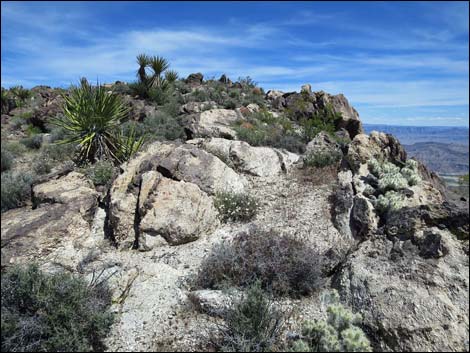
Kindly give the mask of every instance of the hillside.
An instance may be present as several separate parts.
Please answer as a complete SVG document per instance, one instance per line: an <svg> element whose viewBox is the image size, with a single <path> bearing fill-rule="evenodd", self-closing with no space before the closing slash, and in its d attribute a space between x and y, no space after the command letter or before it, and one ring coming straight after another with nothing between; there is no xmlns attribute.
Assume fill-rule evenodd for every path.
<svg viewBox="0 0 470 353"><path fill-rule="evenodd" d="M378 132L365 133L359 114L343 95L311 90L311 85L303 85L299 92L264 91L249 78L233 81L224 75L217 80L205 80L200 72L180 79L163 58L138 56L137 83L118 82L96 87L84 80L67 90L39 86L27 91L19 87L2 91L2 212L1 233L2 257L2 351L269 351L460 351L468 349L469 309L469 244L468 203L448 199L445 185L426 165L406 157L405 149L394 135ZM38 267L23 267L34 262Z"/></svg>

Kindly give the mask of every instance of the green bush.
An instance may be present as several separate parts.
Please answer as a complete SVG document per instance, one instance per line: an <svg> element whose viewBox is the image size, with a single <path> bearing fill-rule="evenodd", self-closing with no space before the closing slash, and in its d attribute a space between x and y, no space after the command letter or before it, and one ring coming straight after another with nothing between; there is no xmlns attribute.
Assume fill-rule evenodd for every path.
<svg viewBox="0 0 470 353"><path fill-rule="evenodd" d="M237 105L235 101L236 100L231 99L227 100L224 104L224 108L227 109L232 109L232 110L237 108Z"/></svg>
<svg viewBox="0 0 470 353"><path fill-rule="evenodd" d="M14 161L14 157L12 153L5 148L4 147L2 142L1 151L1 172L3 172L11 169Z"/></svg>
<svg viewBox="0 0 470 353"><path fill-rule="evenodd" d="M20 207L24 205L25 201L29 199L31 194L31 185L33 181L33 176L28 173L24 173L12 172L8 171L1 174L1 211L3 212L15 208Z"/></svg>
<svg viewBox="0 0 470 353"><path fill-rule="evenodd" d="M27 152L27 149L25 145L20 143L21 142L13 141L10 142L2 141L1 148L9 152L13 157L17 157L22 155Z"/></svg>
<svg viewBox="0 0 470 353"><path fill-rule="evenodd" d="M248 232L239 233L230 241L225 241L219 244L215 245L211 253L203 262L199 273L196 279L196 286L204 288L221 288L228 286L247 287L259 280L263 289L270 291L276 295L298 297L312 293L321 284L320 256L316 249L311 247L306 241L290 235L281 235L274 231L269 231L258 229L253 229Z"/></svg>
<svg viewBox="0 0 470 353"><path fill-rule="evenodd" d="M242 193L220 192L215 195L214 204L219 213L221 220L225 222L230 221L249 221L256 215L259 205L255 198L248 194Z"/></svg>
<svg viewBox="0 0 470 353"><path fill-rule="evenodd" d="M116 173L114 165L111 161L102 160L104 161L99 161L94 164L90 166L86 169L85 174L88 176L95 186L100 185L109 185L115 177Z"/></svg>
<svg viewBox="0 0 470 353"><path fill-rule="evenodd" d="M327 320L306 321L303 325L301 339L295 342L293 346L293 351L298 352L371 352L372 350L370 343L362 330L357 326L362 320L361 314L354 314L339 303L339 296L335 290L329 297L330 303L327 308Z"/></svg>
<svg viewBox="0 0 470 353"><path fill-rule="evenodd" d="M89 285L82 280L67 273L45 274L35 264L23 268L15 267L9 269L1 276L1 325L2 351L50 351L70 351L74 352L87 351L103 351L105 347L102 340L108 332L113 320L113 316L109 310L111 295L105 284Z"/></svg>
<svg viewBox="0 0 470 353"><path fill-rule="evenodd" d="M341 160L342 154L340 151L332 150L322 150L313 152L304 157L304 167L310 167L321 168L332 165L337 163Z"/></svg>
<svg viewBox="0 0 470 353"><path fill-rule="evenodd" d="M248 288L245 295L224 316L224 324L219 325L218 333L221 337L218 348L225 352L267 352L274 351L276 347L279 343L285 320L284 315L281 310L277 309L271 298L262 290L260 282L257 282Z"/></svg>

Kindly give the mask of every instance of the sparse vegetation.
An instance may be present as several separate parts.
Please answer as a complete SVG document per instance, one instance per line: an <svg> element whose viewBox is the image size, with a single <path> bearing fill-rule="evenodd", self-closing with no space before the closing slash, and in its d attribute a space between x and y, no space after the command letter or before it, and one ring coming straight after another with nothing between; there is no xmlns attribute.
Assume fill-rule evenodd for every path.
<svg viewBox="0 0 470 353"><path fill-rule="evenodd" d="M274 301L262 290L260 282L257 281L247 289L243 298L230 309L224 318L224 324L220 324L218 334L222 337L217 345L220 350L226 352L266 352L275 351L276 346L279 346L280 337L284 326L285 316L280 309L276 308Z"/></svg>
<svg viewBox="0 0 470 353"><path fill-rule="evenodd" d="M321 284L321 259L319 253L304 241L289 235L281 235L274 231L256 229L251 231L237 234L231 242L223 242L214 247L211 254L204 261L196 281L197 285L203 288L219 288L229 285L241 287L247 287L259 280L263 289L271 292L276 295L298 297L309 294Z"/></svg>
<svg viewBox="0 0 470 353"><path fill-rule="evenodd" d="M362 320L361 314L354 314L339 302L339 296L337 292L333 291L326 300L330 303L327 308L327 320L306 321L303 325L301 339L295 342L292 350L296 352L371 352L372 350L369 341L362 330L357 326Z"/></svg>
<svg viewBox="0 0 470 353"><path fill-rule="evenodd" d="M259 206L257 200L248 194L242 193L220 192L215 195L214 204L219 213L221 220L225 222L230 221L250 221L256 214Z"/></svg>
<svg viewBox="0 0 470 353"><path fill-rule="evenodd" d="M3 212L15 208L23 206L26 200L30 199L31 189L31 184L33 181L33 175L27 173L7 171L1 174L1 211Z"/></svg>
<svg viewBox="0 0 470 353"><path fill-rule="evenodd" d="M24 138L21 140L20 141L23 145L30 149L40 149L42 145L43 136L40 134L37 134Z"/></svg>
<svg viewBox="0 0 470 353"><path fill-rule="evenodd" d="M110 183L116 175L114 164L110 161L102 160L86 168L85 173L90 179L94 184L95 186L102 185L109 185Z"/></svg>
<svg viewBox="0 0 470 353"><path fill-rule="evenodd" d="M2 174L3 172L11 169L14 161L14 157L12 153L3 146L3 144L2 143L1 150L1 170Z"/></svg>
<svg viewBox="0 0 470 353"><path fill-rule="evenodd" d="M331 104L327 104L326 106L316 111L307 118L301 118L300 121L303 131L303 136L306 142L311 141L318 133L323 132L333 135L336 129L336 125L338 121L342 117L340 113L335 113Z"/></svg>
<svg viewBox="0 0 470 353"><path fill-rule="evenodd" d="M321 150L313 152L309 154L304 157L304 167L308 167L323 168L337 163L341 160L342 154L340 151L332 150L328 150L324 149L326 150Z"/></svg>
<svg viewBox="0 0 470 353"><path fill-rule="evenodd" d="M108 332L114 317L108 309L111 302L111 295L105 284L88 285L82 279L76 278L66 273L46 274L41 271L34 264L26 267L14 267L7 270L1 277L1 303L2 351L69 351L73 352L88 351L103 351L105 347L102 340Z"/></svg>

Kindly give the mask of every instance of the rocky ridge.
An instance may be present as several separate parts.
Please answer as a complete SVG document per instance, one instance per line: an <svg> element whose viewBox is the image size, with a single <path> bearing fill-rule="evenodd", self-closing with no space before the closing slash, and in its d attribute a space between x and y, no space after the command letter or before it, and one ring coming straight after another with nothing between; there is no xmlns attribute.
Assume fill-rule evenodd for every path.
<svg viewBox="0 0 470 353"><path fill-rule="evenodd" d="M468 296L469 274L468 251L468 207L446 201L443 184L419 162L417 168L421 183L403 188L403 206L395 212L380 212L377 205L381 190L369 162L375 159L401 166L407 162L407 155L397 139L390 135L374 132L365 136L358 114L343 95L332 96L324 92L314 92L306 85L300 93L292 92L268 91L265 97L269 109L274 113L289 109L295 122L329 104L343 116L335 127L338 132L346 133L351 141L343 145L321 133L307 145L307 153L301 155L279 148L252 145L239 140L232 124L245 118L246 110L255 111L255 106L224 110L210 102L185 104L181 109L187 141L152 142L128 162L120 166L120 173L107 190L97 190L86 176L78 172L52 173L31 188L33 205L3 212L1 229L2 267L37 260L48 272L63 269L90 277L101 271L108 279L114 295L113 308L117 317L107 342L109 350L150 351L159 349L196 350L205 348L204 336L216 317L232 302L232 297L215 290L194 291L190 283L212 246L252 227L278 230L291 234L316 247L324 257L325 284L316 294L302 299L283 299L282 304L294 311L288 329L295 332L301 319L320 317L319 296L331 288L337 288L343 302L364 316L363 327L376 351L458 351L468 348ZM214 204L214 195L221 191L246 192L260 200L260 211L251 223L220 223ZM304 169L305 155L319 151L336 151L342 156L337 168ZM192 88L203 85L202 74L192 74L186 81ZM134 114L137 120L151 111L144 103ZM310 97L308 105L298 104L306 94ZM142 105L131 99L129 105ZM225 77L223 83L234 85Z"/></svg>

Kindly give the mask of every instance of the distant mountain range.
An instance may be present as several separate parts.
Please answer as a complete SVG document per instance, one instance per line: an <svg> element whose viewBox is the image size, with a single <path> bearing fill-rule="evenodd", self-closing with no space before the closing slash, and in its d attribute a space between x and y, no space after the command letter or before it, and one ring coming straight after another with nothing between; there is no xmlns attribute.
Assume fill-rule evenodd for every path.
<svg viewBox="0 0 470 353"><path fill-rule="evenodd" d="M414 157L422 161L432 170L442 175L457 174L465 174L469 172L469 129L465 127L426 127L404 126L397 126L373 124L364 124L364 130L368 133L374 130L383 132L390 133L397 137L404 146L409 156Z"/></svg>
<svg viewBox="0 0 470 353"><path fill-rule="evenodd" d="M447 127L415 126L400 126L376 124L363 124L365 132L369 133L374 130L392 134L399 139L402 144L409 145L420 142L436 142L469 145L469 127Z"/></svg>

